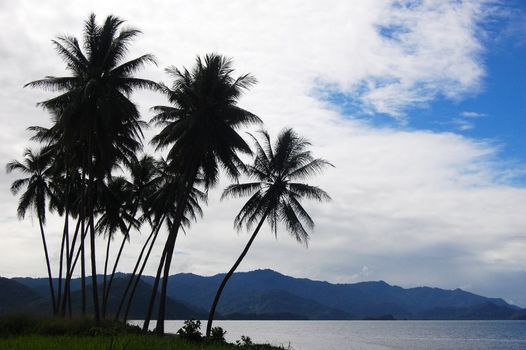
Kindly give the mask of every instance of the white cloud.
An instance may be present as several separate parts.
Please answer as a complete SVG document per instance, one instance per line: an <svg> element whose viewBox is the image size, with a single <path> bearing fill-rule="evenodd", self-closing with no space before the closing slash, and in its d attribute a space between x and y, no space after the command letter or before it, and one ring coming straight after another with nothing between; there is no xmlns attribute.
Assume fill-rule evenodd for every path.
<svg viewBox="0 0 526 350"><path fill-rule="evenodd" d="M487 114L478 112L470 111L464 111L460 114L462 117L469 118L478 118L487 116Z"/></svg>
<svg viewBox="0 0 526 350"><path fill-rule="evenodd" d="M154 1L143 3L97 1L90 3L76 1L39 4L21 1L5 6L0 13L0 57L4 70L0 109L3 124L0 163L20 155L28 137L25 126L45 123L48 117L33 105L50 94L20 88L24 83L51 74L62 74L63 66L51 49L50 39L63 32L80 34L82 22L92 10L100 16L114 12L144 32L129 54L156 53L161 67L191 65L195 55L215 51L234 57L238 72L252 72L260 82L242 101L242 105L260 115L273 135L284 126L292 126L313 141L316 153L337 165L312 182L325 188L335 199L330 204L306 204L318 224L307 251L280 231L278 243L267 230L262 231L241 269L268 267L292 274L341 282L356 278L381 279L403 285L427 284L445 287L476 286L500 272L524 271L526 258L520 253L525 234L526 189L507 185L502 179L518 172L498 161L498 150L493 144L475 141L455 134L373 128L354 119L346 119L311 95L321 80L337 91L354 96L369 112L381 112L401 117L407 108L426 103L441 95L456 100L479 89L485 73L480 57L484 50L475 34L487 10L483 1L421 1L411 6L393 7L390 1L322 2L280 1L180 2ZM219 190L213 191L204 218L178 241L178 251L185 254L174 257L174 270L210 274L226 271L245 243L248 235L233 233L232 220L242 201L219 202ZM44 275L39 238L30 221L19 223L15 216L16 201L6 189L15 175L0 175L0 202L2 241L0 248L0 275ZM166 101L157 94L142 92L134 96L148 117L147 107ZM48 226L55 261L60 231L59 221L51 219ZM142 233L124 257L124 266L129 268L146 232ZM379 26L404 28L392 40L379 35ZM150 67L141 75L156 80L166 79L160 68ZM504 285L500 290L516 295ZM154 273L153 262L146 272Z"/></svg>
<svg viewBox="0 0 526 350"><path fill-rule="evenodd" d="M474 123L465 119L457 118L455 118L450 122L458 128L458 130L463 131L470 130L474 128L475 127Z"/></svg>

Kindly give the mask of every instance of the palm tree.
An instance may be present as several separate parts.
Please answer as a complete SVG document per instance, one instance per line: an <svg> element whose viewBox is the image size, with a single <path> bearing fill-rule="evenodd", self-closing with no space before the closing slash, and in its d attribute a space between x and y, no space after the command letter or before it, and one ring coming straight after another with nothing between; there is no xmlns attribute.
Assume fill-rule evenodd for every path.
<svg viewBox="0 0 526 350"><path fill-rule="evenodd" d="M145 154L137 161L132 162L129 166L131 181L126 183L126 189L130 194L130 200L131 214L134 218L140 208L143 213L143 221L146 220L153 226L150 219L149 211L149 199L156 189L159 181L158 171L157 171L154 158ZM129 234L131 227L131 223L124 234L122 241L114 263L111 275L109 279L108 285L105 289L103 304L103 308L107 303L113 280L126 242L129 241ZM128 286L125 290L122 300L124 300L127 294L137 268L135 268L129 280ZM145 243L147 246L150 236ZM119 313L117 311L117 318Z"/></svg>
<svg viewBox="0 0 526 350"><path fill-rule="evenodd" d="M206 190L217 183L219 173L221 166L231 178L237 178L243 165L236 152L251 154L250 147L238 133L238 129L249 124L262 122L257 116L239 107L237 103L243 92L255 83L255 80L249 73L234 79L231 60L216 54L209 54L202 59L198 57L194 68L190 72L186 69L180 70L172 67L165 70L174 80L172 87L162 85L162 90L173 106L157 106L152 108L158 114L152 119L152 123L163 128L152 140L157 149L169 148L167 159L170 165L178 175L180 186L176 200L177 206L165 246L165 258L160 265L164 264L163 276L156 332L164 334L164 323L166 292L170 267L176 239L195 180L200 173ZM157 291L153 289L151 298L155 298Z"/></svg>
<svg viewBox="0 0 526 350"><path fill-rule="evenodd" d="M99 190L98 203L98 210L101 214L96 225L96 230L101 234L106 235L107 241L104 268L102 295L103 299L102 308L102 318L105 318L107 302L106 296L107 292L107 283L108 265L110 254L110 244L118 230L123 234L125 240L129 238L129 229L133 226L137 228L139 225L138 220L135 219L133 211L131 207L132 194L129 188L127 180L123 177L117 176L108 180L108 183L102 183Z"/></svg>
<svg viewBox="0 0 526 350"><path fill-rule="evenodd" d="M257 226L241 254L222 281L214 299L209 315L205 336L209 337L216 308L225 285L238 267L248 251L265 221L267 221L276 236L278 223L282 222L291 235L299 242L307 245L309 234L307 230L314 228L314 222L300 203L303 198L314 199L319 201L330 200L329 195L320 188L296 181L305 179L319 172L330 163L322 159L313 157L308 149L311 143L299 136L291 129L285 129L279 135L276 143L272 145L268 133L261 131L264 141L263 145L255 138L256 154L253 164L246 168L247 175L255 181L247 183L230 185L223 193L222 198L233 197L251 196L235 218L234 226L239 230L245 225L250 230L257 222Z"/></svg>
<svg viewBox="0 0 526 350"><path fill-rule="evenodd" d="M111 173L112 168L118 163L128 164L135 159L136 152L141 148L142 126L138 109L128 97L135 88L158 88L157 84L151 81L133 77L133 73L146 64L155 62L154 57L148 54L123 63L131 41L141 32L135 29L121 27L124 21L114 16L108 16L102 25L97 25L94 13L85 22L83 50L76 37L63 36L53 41L58 54L64 59L67 68L73 75L64 77L49 77L29 83L25 86L38 87L61 92L59 96L40 103L41 106L53 112L57 117L54 126L59 134L62 145L67 152L73 148L82 148L81 163L82 173L87 176L88 184L85 195L85 202L91 251L91 265L95 320L100 321L96 267L94 213L95 205L95 182L100 181Z"/></svg>
<svg viewBox="0 0 526 350"><path fill-rule="evenodd" d="M28 176L14 181L11 187L12 193L16 195L24 188L26 189L21 196L18 207L18 216L23 220L28 210L33 210L37 214L44 251L48 275L48 279L52 304L53 313L56 314L58 305L56 303L55 294L49 257L44 226L46 219L46 201L53 196L49 183L50 169L50 158L47 154L26 149L24 153L24 160L21 162L15 160L8 163L6 167L7 172L17 171Z"/></svg>
<svg viewBox="0 0 526 350"><path fill-rule="evenodd" d="M178 173L173 171L173 167L163 159L157 163L160 174L161 182L156 192L152 195L151 202L151 210L158 225L157 230L144 261L137 279L134 286L135 290L158 233L160 226L166 220L169 235L173 233L176 228L175 223L178 218L178 210L181 206L178 205L177 200L184 185ZM204 184L202 176L199 173L194 182L195 187L192 188L184 205L185 211L180 219L180 224L183 228L190 226L191 221L197 221L197 217L202 217L203 213L199 203L207 201L207 194L196 187ZM148 329L154 306L155 298L151 298L149 304L143 327L145 331ZM157 291L163 266L161 262L158 268L153 288L154 291ZM167 252L166 246L161 257L162 262L166 260ZM124 318L125 321L131 305L131 295Z"/></svg>

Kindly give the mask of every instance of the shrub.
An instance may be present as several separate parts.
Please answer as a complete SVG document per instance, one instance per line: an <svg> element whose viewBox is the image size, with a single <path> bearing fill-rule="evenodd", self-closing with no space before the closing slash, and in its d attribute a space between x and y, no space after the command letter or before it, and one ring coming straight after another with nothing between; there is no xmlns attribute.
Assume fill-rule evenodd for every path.
<svg viewBox="0 0 526 350"><path fill-rule="evenodd" d="M252 346L253 344L252 340L251 339L249 336L242 335L240 340L238 340L236 341L236 345L245 347L246 346Z"/></svg>
<svg viewBox="0 0 526 350"><path fill-rule="evenodd" d="M192 320L187 320L184 322L184 326L182 328L178 330L177 334L182 338L191 341L195 341L193 342L199 341L203 339L203 337L200 330L201 326L201 322L200 320L196 320L190 319Z"/></svg>
<svg viewBox="0 0 526 350"><path fill-rule="evenodd" d="M211 334L210 339L212 342L223 343L227 342L226 341L225 339L226 331L221 328L223 327L216 326L218 327L213 327L211 330Z"/></svg>

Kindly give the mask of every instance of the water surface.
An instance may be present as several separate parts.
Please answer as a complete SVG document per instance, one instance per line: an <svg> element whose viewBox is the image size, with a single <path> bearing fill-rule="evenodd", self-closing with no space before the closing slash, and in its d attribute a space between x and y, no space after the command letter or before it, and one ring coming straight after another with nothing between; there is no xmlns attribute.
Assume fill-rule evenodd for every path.
<svg viewBox="0 0 526 350"><path fill-rule="evenodd" d="M249 335L254 342L261 343L269 343L276 345L290 346L296 350L386 350L390 349L411 350L421 349L428 350L444 350L448 349L463 350L526 350L526 321L216 321L213 326L221 326L227 331L226 338L230 342L240 339L241 335ZM166 332L175 333L183 325L183 321L166 321ZM202 321L202 329L206 328L206 321Z"/></svg>

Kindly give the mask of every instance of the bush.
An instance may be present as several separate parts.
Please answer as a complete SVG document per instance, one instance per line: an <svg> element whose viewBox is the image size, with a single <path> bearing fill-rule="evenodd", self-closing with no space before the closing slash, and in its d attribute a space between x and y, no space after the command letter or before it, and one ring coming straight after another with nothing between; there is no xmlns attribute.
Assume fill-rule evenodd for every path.
<svg viewBox="0 0 526 350"><path fill-rule="evenodd" d="M238 340L236 341L236 345L244 347L247 346L251 346L254 344L249 336L242 335L240 340Z"/></svg>
<svg viewBox="0 0 526 350"><path fill-rule="evenodd" d="M178 330L177 334L182 338L191 341L198 342L196 341L200 341L204 338L203 337L200 330L201 326L201 322L200 320L196 320L190 319L192 320L187 320L184 322L184 326L180 329Z"/></svg>
<svg viewBox="0 0 526 350"><path fill-rule="evenodd" d="M112 321L102 321L101 325L97 326L94 318L84 317L75 317L71 318L38 316L32 315L12 315L0 317L0 336L42 335L48 335L53 336L57 335L78 336L118 335L125 334L134 334L140 332L140 327L127 325L120 322Z"/></svg>
<svg viewBox="0 0 526 350"><path fill-rule="evenodd" d="M218 327L213 327L211 330L210 340L213 342L220 343L225 343L226 341L225 337L226 333L226 331L221 328L223 327L216 326Z"/></svg>
<svg viewBox="0 0 526 350"><path fill-rule="evenodd" d="M32 317L24 315L13 315L7 316L0 317L0 336L20 335L27 334L34 334L39 327L40 321L36 317Z"/></svg>

